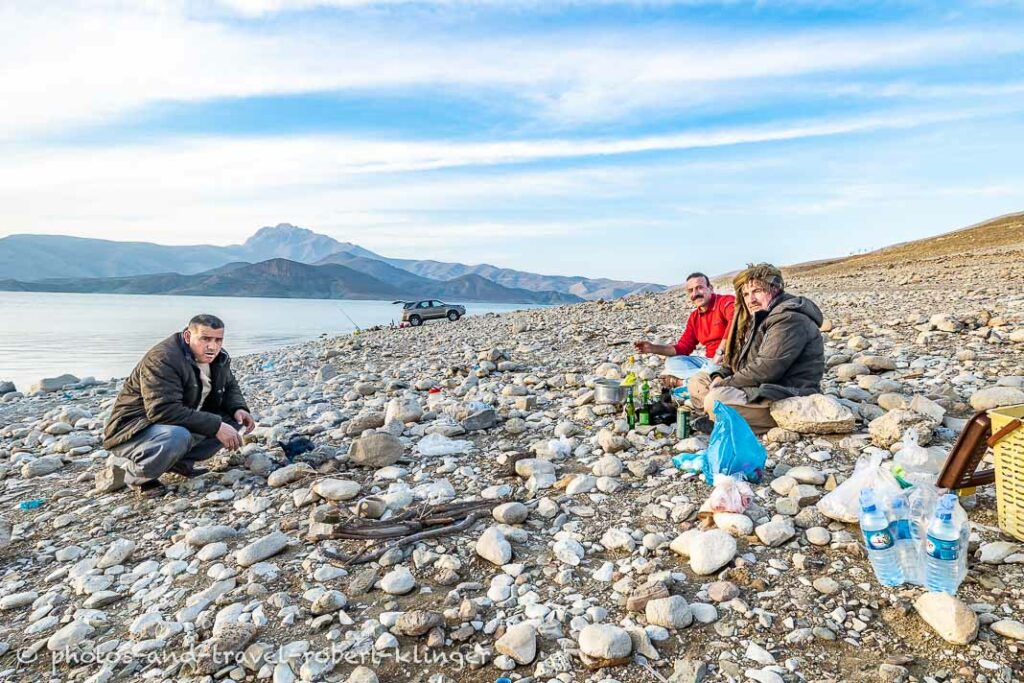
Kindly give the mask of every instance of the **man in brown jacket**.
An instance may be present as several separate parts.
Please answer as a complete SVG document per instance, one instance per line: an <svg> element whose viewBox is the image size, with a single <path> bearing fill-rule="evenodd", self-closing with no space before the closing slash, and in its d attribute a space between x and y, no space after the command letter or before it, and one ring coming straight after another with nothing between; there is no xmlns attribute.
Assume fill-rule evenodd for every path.
<svg viewBox="0 0 1024 683"><path fill-rule="evenodd" d="M771 264L751 265L733 279L737 297L736 314L725 341L722 368L712 373L699 373L691 378L688 385L692 403L698 412L704 412L713 421L716 400L736 410L759 435L777 426L770 413L772 401L819 393L824 370L824 344L820 329L824 317L817 305L808 298L785 293L782 273ZM694 427L700 429L708 424L698 418Z"/></svg>
<svg viewBox="0 0 1024 683"><path fill-rule="evenodd" d="M224 323L215 316L204 314L193 317L186 329L169 337L149 350L124 383L105 428L103 446L111 452L106 480L97 484L104 490L114 490L124 483L146 494L160 493L163 487L158 478L167 471L191 478L206 472L193 465L211 457L222 448L237 450L242 444L239 427L250 430L256 426L230 368L230 357L223 349Z"/></svg>

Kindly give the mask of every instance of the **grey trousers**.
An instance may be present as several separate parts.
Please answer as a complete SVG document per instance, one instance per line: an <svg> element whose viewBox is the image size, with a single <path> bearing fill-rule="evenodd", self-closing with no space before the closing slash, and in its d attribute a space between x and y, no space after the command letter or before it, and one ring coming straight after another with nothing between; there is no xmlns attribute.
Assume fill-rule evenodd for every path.
<svg viewBox="0 0 1024 683"><path fill-rule="evenodd" d="M193 434L185 427L166 425L151 425L129 441L112 449L110 463L125 470L125 484L137 486L159 478L163 474L178 462L193 463L209 459L222 448L222 444L216 438Z"/></svg>

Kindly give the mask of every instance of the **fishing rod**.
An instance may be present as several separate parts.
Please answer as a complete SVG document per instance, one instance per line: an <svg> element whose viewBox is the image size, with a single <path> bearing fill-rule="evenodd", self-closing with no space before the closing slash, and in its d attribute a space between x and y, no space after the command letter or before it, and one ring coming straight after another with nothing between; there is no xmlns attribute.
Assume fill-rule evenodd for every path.
<svg viewBox="0 0 1024 683"><path fill-rule="evenodd" d="M358 325L344 310L339 304L338 306L339 310L340 310L356 329L358 332L362 332L361 328Z"/></svg>

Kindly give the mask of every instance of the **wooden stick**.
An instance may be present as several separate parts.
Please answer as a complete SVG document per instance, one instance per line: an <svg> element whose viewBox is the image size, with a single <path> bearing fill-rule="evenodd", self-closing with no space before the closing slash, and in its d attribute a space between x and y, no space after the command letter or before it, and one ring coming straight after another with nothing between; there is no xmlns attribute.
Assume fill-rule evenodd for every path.
<svg viewBox="0 0 1024 683"><path fill-rule="evenodd" d="M368 563L378 559L391 549L413 544L422 540L462 531L472 527L481 517L482 513L478 511L472 513L460 522L446 526L433 528L401 538L396 541L388 543L370 553L365 550L354 556L349 556L335 552L326 546L320 551L329 558L341 560L347 565Z"/></svg>

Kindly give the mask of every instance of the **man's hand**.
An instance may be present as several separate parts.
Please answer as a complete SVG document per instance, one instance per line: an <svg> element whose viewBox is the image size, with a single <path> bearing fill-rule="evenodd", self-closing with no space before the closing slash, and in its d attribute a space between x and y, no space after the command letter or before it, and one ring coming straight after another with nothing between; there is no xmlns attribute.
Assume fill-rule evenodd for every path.
<svg viewBox="0 0 1024 683"><path fill-rule="evenodd" d="M653 344L648 341L635 341L634 346L638 352L643 353L653 353Z"/></svg>
<svg viewBox="0 0 1024 683"><path fill-rule="evenodd" d="M256 426L256 424L250 413L242 409L238 409L234 414L235 421L241 424L246 433L251 433Z"/></svg>
<svg viewBox="0 0 1024 683"><path fill-rule="evenodd" d="M710 385L712 388L716 387L722 384L724 379L720 376L715 375Z"/></svg>
<svg viewBox="0 0 1024 683"><path fill-rule="evenodd" d="M238 432L229 423L222 422L216 436L217 440L228 450L238 450L242 445L242 439Z"/></svg>

